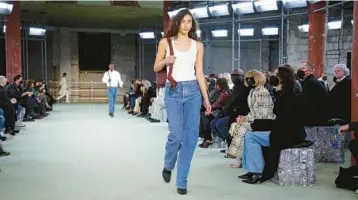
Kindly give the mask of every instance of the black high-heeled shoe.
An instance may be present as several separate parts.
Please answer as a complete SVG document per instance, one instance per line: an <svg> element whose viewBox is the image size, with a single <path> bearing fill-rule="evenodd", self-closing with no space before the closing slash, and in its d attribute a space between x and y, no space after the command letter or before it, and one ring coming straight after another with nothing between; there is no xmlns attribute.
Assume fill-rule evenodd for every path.
<svg viewBox="0 0 358 200"><path fill-rule="evenodd" d="M251 179L243 180L242 181L242 182L250 184L255 184L260 183L261 179L262 179L262 175L260 174L254 174L254 175Z"/></svg>
<svg viewBox="0 0 358 200"><path fill-rule="evenodd" d="M252 179L252 177L256 174L252 173L248 172L250 173L243 174L245 175L238 176L238 178L243 179Z"/></svg>
<svg viewBox="0 0 358 200"><path fill-rule="evenodd" d="M211 142L206 142L200 147L203 148L208 148L212 145L214 144Z"/></svg>

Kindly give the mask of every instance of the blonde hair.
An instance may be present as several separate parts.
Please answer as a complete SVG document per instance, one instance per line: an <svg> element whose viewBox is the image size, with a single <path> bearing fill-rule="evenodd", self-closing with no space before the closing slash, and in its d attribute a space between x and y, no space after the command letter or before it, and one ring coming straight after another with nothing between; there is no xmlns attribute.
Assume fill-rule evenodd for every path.
<svg viewBox="0 0 358 200"><path fill-rule="evenodd" d="M245 81L244 85L248 87L248 83L247 83L246 79L253 78L254 78L255 82L254 86L256 87L261 85L265 85L266 81L266 79L265 75L261 72L257 70L251 70L247 72L245 76Z"/></svg>

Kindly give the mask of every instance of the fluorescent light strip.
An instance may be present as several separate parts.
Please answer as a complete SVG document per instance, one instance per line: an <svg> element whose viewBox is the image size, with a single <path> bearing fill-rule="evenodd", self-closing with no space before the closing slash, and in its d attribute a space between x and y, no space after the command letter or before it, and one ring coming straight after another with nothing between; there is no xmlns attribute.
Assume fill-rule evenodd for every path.
<svg viewBox="0 0 358 200"><path fill-rule="evenodd" d="M29 35L40 36L41 36L45 35L46 31L46 29L38 28L36 28L30 27L29 31Z"/></svg>
<svg viewBox="0 0 358 200"><path fill-rule="evenodd" d="M262 0L258 1L254 1L254 4L256 8L259 12L271 11L278 10L277 3L277 1L275 0Z"/></svg>
<svg viewBox="0 0 358 200"><path fill-rule="evenodd" d="M223 4L225 5L218 5L209 7L210 14L213 16L225 16L230 15L229 11L228 10L228 4Z"/></svg>
<svg viewBox="0 0 358 200"><path fill-rule="evenodd" d="M139 33L141 38L144 39L154 39L155 37L154 32L142 32L140 33Z"/></svg>
<svg viewBox="0 0 358 200"><path fill-rule="evenodd" d="M335 29L340 29L342 26L342 21L331 21L333 22L328 22L328 29L332 29L330 30Z"/></svg>
<svg viewBox="0 0 358 200"><path fill-rule="evenodd" d="M307 2L302 0L282 0L283 5L287 8L294 8L307 7Z"/></svg>
<svg viewBox="0 0 358 200"><path fill-rule="evenodd" d="M240 3L232 4L232 8L234 12L242 14L254 13L254 10L252 2L243 2L245 3Z"/></svg>
<svg viewBox="0 0 358 200"><path fill-rule="evenodd" d="M302 32L308 32L309 30L309 24L304 24L299 26L298 27L299 31Z"/></svg>
<svg viewBox="0 0 358 200"><path fill-rule="evenodd" d="M190 9L190 11L194 16L196 18L205 18L209 17L207 10L207 6L203 7Z"/></svg>
<svg viewBox="0 0 358 200"><path fill-rule="evenodd" d="M213 30L212 33L213 37L227 37L228 35L228 31L226 30Z"/></svg>
<svg viewBox="0 0 358 200"><path fill-rule="evenodd" d="M239 29L238 32L239 35L242 36L253 36L254 34L254 29Z"/></svg>
<svg viewBox="0 0 358 200"><path fill-rule="evenodd" d="M262 34L267 36L272 35L278 35L278 28L263 28L262 30Z"/></svg>

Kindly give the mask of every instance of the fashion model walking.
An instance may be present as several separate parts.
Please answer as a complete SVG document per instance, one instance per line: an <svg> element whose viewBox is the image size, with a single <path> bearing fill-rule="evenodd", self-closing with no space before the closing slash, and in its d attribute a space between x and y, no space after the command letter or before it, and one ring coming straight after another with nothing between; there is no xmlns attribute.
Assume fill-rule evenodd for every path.
<svg viewBox="0 0 358 200"><path fill-rule="evenodd" d="M115 106L116 102L117 92L118 87L122 87L123 85L120 74L118 71L114 70L114 64L112 63L109 64L109 69L108 71L104 73L104 75L102 79L102 82L106 84L108 90L109 108L109 114L112 118L114 115Z"/></svg>
<svg viewBox="0 0 358 200"><path fill-rule="evenodd" d="M210 113L211 109L206 88L206 82L203 73L203 57L204 51L203 44L198 41L197 30L197 23L193 17L189 10L181 10L172 20L169 29L164 38L160 41L154 67L154 72L160 72L166 69L168 79L165 85L165 106L168 116L169 136L166 144L166 148L164 168L162 174L165 182L170 182L171 177L171 173L177 161L177 178L176 182L177 192L183 195L187 193L187 179L192 158L197 144L199 132L200 109L203 102L206 109L206 113Z"/></svg>

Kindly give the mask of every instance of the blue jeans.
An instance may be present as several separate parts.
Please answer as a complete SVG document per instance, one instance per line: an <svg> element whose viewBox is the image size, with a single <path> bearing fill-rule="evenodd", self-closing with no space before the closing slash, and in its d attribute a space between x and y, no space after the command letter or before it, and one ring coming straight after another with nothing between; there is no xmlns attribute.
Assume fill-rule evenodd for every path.
<svg viewBox="0 0 358 200"><path fill-rule="evenodd" d="M192 158L197 145L199 132L200 110L202 103L202 98L198 83L195 79L194 81L188 81L178 82L178 84L174 91L169 91L169 84L166 85L165 90L165 96L164 98L166 110L168 117L169 136L166 144L165 163L164 167L168 170L172 171L175 167L177 159L178 153L179 152L177 175L177 180L176 182L177 188L187 188L187 178L189 171Z"/></svg>
<svg viewBox="0 0 358 200"><path fill-rule="evenodd" d="M229 117L227 116L225 117L219 118L219 117L212 120L210 124L211 128L212 128L214 135L218 136L224 140L226 140L228 138L229 132L228 134L229 128L228 124L229 122Z"/></svg>
<svg viewBox="0 0 358 200"><path fill-rule="evenodd" d="M270 143L269 138L270 132L269 131L257 132L249 132L249 131L245 133L245 135L243 153L243 160L242 158L243 164L243 168L252 173L262 173L263 171L265 162L263 157L262 146L266 147L270 146Z"/></svg>
<svg viewBox="0 0 358 200"><path fill-rule="evenodd" d="M133 110L135 106L136 97L134 94L130 96L130 109Z"/></svg>
<svg viewBox="0 0 358 200"><path fill-rule="evenodd" d="M108 90L109 106L109 111L110 113L114 113L115 106L116 102L117 92L117 87L109 87Z"/></svg>
<svg viewBox="0 0 358 200"><path fill-rule="evenodd" d="M0 133L1 131L5 126L5 123L4 110L0 108Z"/></svg>
<svg viewBox="0 0 358 200"><path fill-rule="evenodd" d="M22 111L23 107L19 104L18 103L17 110L17 121L21 121L22 117Z"/></svg>

